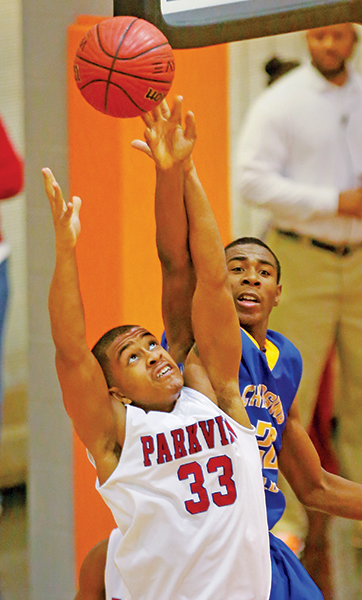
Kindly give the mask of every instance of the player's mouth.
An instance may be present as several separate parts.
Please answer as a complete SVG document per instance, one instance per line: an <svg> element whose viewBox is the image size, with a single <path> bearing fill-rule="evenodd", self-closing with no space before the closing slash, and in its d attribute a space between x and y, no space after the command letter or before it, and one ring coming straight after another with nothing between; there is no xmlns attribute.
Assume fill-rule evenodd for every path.
<svg viewBox="0 0 362 600"><path fill-rule="evenodd" d="M254 307L259 304L260 304L260 300L258 296L257 295L253 293L246 292L241 294L237 297L237 301L238 305L247 308Z"/></svg>
<svg viewBox="0 0 362 600"><path fill-rule="evenodd" d="M156 372L156 378L159 379L165 376L172 371L172 367L169 365L164 365L163 367L159 368Z"/></svg>

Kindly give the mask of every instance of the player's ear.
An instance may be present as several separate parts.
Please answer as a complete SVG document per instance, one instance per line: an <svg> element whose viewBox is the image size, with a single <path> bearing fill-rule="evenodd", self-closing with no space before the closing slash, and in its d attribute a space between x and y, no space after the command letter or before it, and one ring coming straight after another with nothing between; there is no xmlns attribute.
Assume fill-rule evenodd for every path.
<svg viewBox="0 0 362 600"><path fill-rule="evenodd" d="M109 388L109 394L111 398L120 402L125 405L127 404L131 404L132 402L131 400L122 394L120 390L117 387L113 386L115 387Z"/></svg>
<svg viewBox="0 0 362 600"><path fill-rule="evenodd" d="M280 299L282 291L282 284L278 284L277 286L277 290L274 302L274 307L278 306Z"/></svg>

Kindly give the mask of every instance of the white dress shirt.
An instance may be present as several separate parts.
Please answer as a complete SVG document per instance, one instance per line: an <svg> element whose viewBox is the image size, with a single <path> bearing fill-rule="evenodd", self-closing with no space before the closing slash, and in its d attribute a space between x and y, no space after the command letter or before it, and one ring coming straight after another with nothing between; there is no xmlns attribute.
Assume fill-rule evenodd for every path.
<svg viewBox="0 0 362 600"><path fill-rule="evenodd" d="M362 186L362 77L350 69L347 83L340 87L327 81L312 65L308 64L293 70L262 93L250 110L241 133L238 150L238 179L242 195L247 202L271 211L273 227L290 230L332 243L357 243L362 241L362 221L355 218L337 215L339 192Z"/></svg>

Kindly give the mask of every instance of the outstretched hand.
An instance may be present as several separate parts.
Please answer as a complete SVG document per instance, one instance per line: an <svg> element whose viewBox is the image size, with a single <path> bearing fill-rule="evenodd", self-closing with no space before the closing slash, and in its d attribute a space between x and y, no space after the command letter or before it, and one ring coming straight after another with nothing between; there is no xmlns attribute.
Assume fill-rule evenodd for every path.
<svg viewBox="0 0 362 600"><path fill-rule="evenodd" d="M80 233L80 224L79 213L81 205L81 199L75 196L66 204L61 189L52 172L49 168L43 168L42 172L44 179L45 190L51 207L56 237L56 241L57 247L74 248Z"/></svg>
<svg viewBox="0 0 362 600"><path fill-rule="evenodd" d="M190 160L196 137L196 130L195 119L193 113L189 111L185 117L185 127L182 126L182 96L176 96L172 109L170 110L165 100L150 113L146 113L142 118L146 126L144 134L146 142L140 140L136 140L131 143L133 147L142 151L154 159L155 163L160 169L165 170L169 169L178 163Z"/></svg>

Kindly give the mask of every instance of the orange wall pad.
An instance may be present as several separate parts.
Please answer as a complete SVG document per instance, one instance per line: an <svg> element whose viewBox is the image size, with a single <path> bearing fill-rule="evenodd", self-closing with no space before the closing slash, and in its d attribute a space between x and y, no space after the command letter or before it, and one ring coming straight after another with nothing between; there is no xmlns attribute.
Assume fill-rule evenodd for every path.
<svg viewBox="0 0 362 600"><path fill-rule="evenodd" d="M141 119L117 119L103 115L87 104L77 89L73 75L73 60L78 44L88 29L102 18L81 16L68 29L68 89L70 194L82 197L81 219L82 229L77 250L81 285L85 308L88 344L93 345L106 330L119 324L134 323L147 327L158 336L162 334L161 303L161 273L155 247L155 227L153 209L155 182L154 166L150 159L130 146L132 139L143 139L144 126ZM194 156L199 174L214 210L224 243L230 242L230 212L228 198L228 171L227 50L226 46L175 51L176 74L168 100L170 104L177 93L184 97L185 110L192 109L196 117L198 136ZM94 544L108 535L114 524L112 516L95 489L96 475L86 456L85 448L75 435L74 442L74 499L77 572L85 555Z"/></svg>

